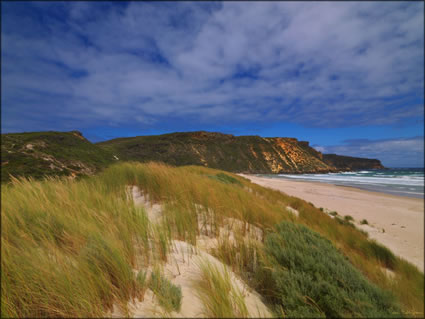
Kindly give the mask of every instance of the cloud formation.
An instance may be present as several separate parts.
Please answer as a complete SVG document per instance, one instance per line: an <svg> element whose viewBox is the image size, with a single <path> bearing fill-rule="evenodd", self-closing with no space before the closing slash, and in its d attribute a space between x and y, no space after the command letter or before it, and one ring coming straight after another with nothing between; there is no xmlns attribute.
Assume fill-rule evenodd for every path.
<svg viewBox="0 0 425 319"><path fill-rule="evenodd" d="M164 121L179 123L230 124L262 122L289 122L318 127L340 127L350 125L393 125L423 117L424 89L424 46L423 3L375 2L288 2L246 3L224 2L123 3L83 2L56 3L52 2L14 3L2 3L2 131L57 129L62 130L96 126L137 126L149 128L159 127Z"/></svg>
<svg viewBox="0 0 425 319"><path fill-rule="evenodd" d="M315 145L314 148L323 153L329 153L356 157L375 158L381 160L384 166L389 167L424 167L424 136L416 136L418 137L407 138L389 139L371 140L367 139L347 140L343 141L342 145L324 146Z"/></svg>

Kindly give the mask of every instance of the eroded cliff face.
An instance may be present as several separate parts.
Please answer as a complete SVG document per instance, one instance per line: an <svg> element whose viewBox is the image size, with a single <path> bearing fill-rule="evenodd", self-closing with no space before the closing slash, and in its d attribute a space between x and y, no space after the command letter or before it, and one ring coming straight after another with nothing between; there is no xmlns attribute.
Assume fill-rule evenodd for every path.
<svg viewBox="0 0 425 319"><path fill-rule="evenodd" d="M321 159L322 154L310 147L309 148L308 142L300 142L294 138L278 138L264 138L267 142L271 144L274 152L276 153L267 154L266 158L271 164L269 167L272 173L283 173L292 172L296 173L319 172L335 171L334 167L323 162Z"/></svg>
<svg viewBox="0 0 425 319"><path fill-rule="evenodd" d="M338 171L335 167L326 163L322 160L323 155L309 146L308 142L298 140L294 138L263 138L259 136L236 136L228 134L204 132L175 133L156 136L146 136L113 140L97 144L115 152L123 159L141 161L160 161L173 165L199 165L236 172L253 173L302 173L333 172Z"/></svg>

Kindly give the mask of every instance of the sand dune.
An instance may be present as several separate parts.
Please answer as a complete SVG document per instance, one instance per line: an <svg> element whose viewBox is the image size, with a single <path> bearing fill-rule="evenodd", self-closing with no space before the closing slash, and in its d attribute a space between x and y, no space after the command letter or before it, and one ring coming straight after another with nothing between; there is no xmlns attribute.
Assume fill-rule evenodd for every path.
<svg viewBox="0 0 425 319"><path fill-rule="evenodd" d="M218 237L213 237L206 235L212 232L207 230L213 227L203 220L202 213L205 209L200 205L196 205L198 211L199 227L201 234L197 239L198 243L197 247L183 241L173 240L167 258L167 262L161 265L162 272L173 284L179 286L182 292L182 302L180 311L168 313L163 310L151 289L147 289L143 300L135 299L127 303L130 317L136 318L145 317L171 317L190 318L206 316L204 306L194 288L195 282L200 280L201 276L200 263L207 262L213 265L222 273L229 272L231 285L242 294L249 316L257 318L272 317L271 313L262 301L260 295L245 284L231 269L209 253L210 248L217 247L220 238L225 237L232 241L236 232L240 232L240 227L247 227L241 221L231 218L226 219L224 227L220 227ZM144 195L137 186L129 186L127 190L128 198L132 198L136 206L142 206L145 210L150 221L154 224L159 223L162 218L162 205L150 201L148 196ZM262 237L261 229L251 225L246 235L247 239L256 240ZM112 313L107 313L106 317L122 318L126 316L118 305L114 305ZM147 268L139 267L132 272L146 271L149 275L152 270L151 265Z"/></svg>
<svg viewBox="0 0 425 319"><path fill-rule="evenodd" d="M369 233L369 237L375 239L389 248L396 254L414 264L423 272L424 268L424 199L402 197L352 188L315 182L291 181L285 179L269 178L239 174L262 186L279 190L289 195L301 198L312 203L317 207L322 207L337 212L341 215L350 215L355 219L356 225ZM370 225L360 225L359 223L362 219L366 219Z"/></svg>

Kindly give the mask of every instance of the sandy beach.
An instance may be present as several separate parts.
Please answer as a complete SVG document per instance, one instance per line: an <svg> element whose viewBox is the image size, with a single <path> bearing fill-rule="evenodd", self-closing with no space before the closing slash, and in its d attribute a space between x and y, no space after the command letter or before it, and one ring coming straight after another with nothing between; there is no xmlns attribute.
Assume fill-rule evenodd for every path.
<svg viewBox="0 0 425 319"><path fill-rule="evenodd" d="M416 265L423 273L424 269L424 199L410 198L362 190L350 187L339 186L317 182L291 181L285 179L269 178L239 174L260 185L281 191L289 195L301 198L312 203L317 207L322 207L332 211L337 211L340 216L351 215L355 220L356 226L367 231L370 237L375 239L389 248L397 255ZM361 219L366 219L370 225L360 225Z"/></svg>

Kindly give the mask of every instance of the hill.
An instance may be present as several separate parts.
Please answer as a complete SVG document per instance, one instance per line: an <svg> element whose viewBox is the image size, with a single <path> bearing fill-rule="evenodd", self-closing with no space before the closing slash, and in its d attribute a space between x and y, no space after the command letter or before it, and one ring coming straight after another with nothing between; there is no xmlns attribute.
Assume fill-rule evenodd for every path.
<svg viewBox="0 0 425 319"><path fill-rule="evenodd" d="M1 134L1 182L10 181L10 175L40 178L44 176L62 175L75 176L92 175L118 160L145 162L154 161L161 162L175 166L196 165L225 170L229 172L270 174L277 173L321 173L361 169L384 168L378 160L323 154L310 147L308 142L290 138L265 138L258 136L235 136L228 134L205 132L183 132L152 136L144 136L125 138L119 138L94 144L86 140L79 131L63 132L41 132Z"/></svg>
<svg viewBox="0 0 425 319"><path fill-rule="evenodd" d="M323 154L323 161L329 165L337 167L339 169L347 171L353 170L372 169L383 169L385 168L378 159L372 159L344 156L333 154Z"/></svg>
<svg viewBox="0 0 425 319"><path fill-rule="evenodd" d="M4 182L10 179L10 174L16 177L21 176L39 178L44 176L61 175L73 176L92 175L115 161L112 154L92 143L83 137L81 133L77 131L65 132L56 132L51 131L47 132L13 133L1 135L1 181Z"/></svg>
<svg viewBox="0 0 425 319"><path fill-rule="evenodd" d="M237 136L226 134L201 131L199 132L190 132L174 133L155 136L143 136L127 138L120 138L98 143L97 145L118 155L121 159L145 162L152 161L159 161L176 166L185 165L199 165L234 172L253 173L318 173L335 172L341 170L352 170L356 165L356 159L352 159L349 165L345 165L345 160L342 167L338 161L325 161L322 154L309 146L309 142L298 140L294 138L265 138L258 136ZM367 163L363 159L357 159ZM373 161L374 167L378 167Z"/></svg>

